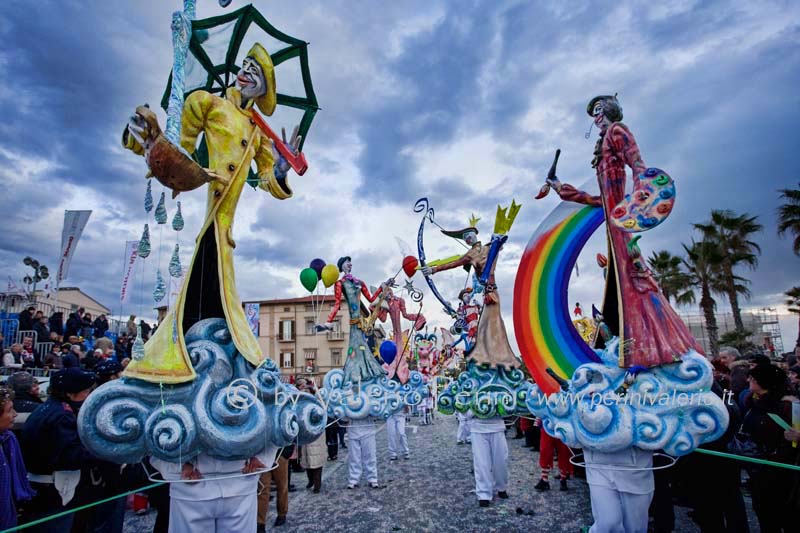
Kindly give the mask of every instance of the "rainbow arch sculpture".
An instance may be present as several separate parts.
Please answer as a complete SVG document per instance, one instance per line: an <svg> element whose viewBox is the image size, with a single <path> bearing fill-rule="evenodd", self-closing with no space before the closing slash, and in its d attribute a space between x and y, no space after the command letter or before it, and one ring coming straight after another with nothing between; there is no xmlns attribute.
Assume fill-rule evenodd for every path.
<svg viewBox="0 0 800 533"><path fill-rule="evenodd" d="M566 380L571 379L576 368L585 363L602 363L601 359L581 337L572 323L568 298L568 285L571 273L581 250L594 232L604 221L603 209L570 202L561 202L535 230L524 251L514 285L513 317L516 336L523 360L540 389L547 394L559 391L559 384L545 372L549 368Z"/></svg>

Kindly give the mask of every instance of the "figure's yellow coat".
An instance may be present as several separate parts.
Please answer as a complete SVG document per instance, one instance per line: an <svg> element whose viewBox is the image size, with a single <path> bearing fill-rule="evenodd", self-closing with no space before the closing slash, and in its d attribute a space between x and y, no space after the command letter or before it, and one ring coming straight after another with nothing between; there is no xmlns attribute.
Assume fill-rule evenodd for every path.
<svg viewBox="0 0 800 533"><path fill-rule="evenodd" d="M251 119L252 100L242 109L241 95L236 88L229 88L225 99L200 90L192 93L186 100L182 117L181 146L190 153L194 153L198 135L204 130L209 156L209 168L217 174L231 179L227 185L214 181L209 184L205 221L197 237L195 251L179 295L154 334L145 345L145 357L138 361L131 361L125 372L125 377L132 377L152 382L177 383L194 380L195 375L184 340L183 322L187 291L201 240L207 231L213 230L215 234L220 298L232 339L238 351L252 364L259 365L265 358L248 324L235 285L232 228L236 207L247 178L251 162L255 161L260 181L259 186L279 199L291 198L292 192L285 182L281 183L274 177L272 143ZM127 147L138 153L142 151L129 134L124 140Z"/></svg>

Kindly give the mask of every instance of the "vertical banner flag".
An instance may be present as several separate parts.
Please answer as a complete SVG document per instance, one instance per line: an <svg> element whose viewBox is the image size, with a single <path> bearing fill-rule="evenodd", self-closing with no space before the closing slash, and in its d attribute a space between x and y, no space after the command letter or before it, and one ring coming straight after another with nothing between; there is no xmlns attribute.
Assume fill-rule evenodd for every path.
<svg viewBox="0 0 800 533"><path fill-rule="evenodd" d="M77 244L92 212L91 210L65 210L64 224L62 231L62 240L60 253L58 274L56 279L58 283L68 276L68 269Z"/></svg>
<svg viewBox="0 0 800 533"><path fill-rule="evenodd" d="M260 303L244 303L246 317L249 324L252 332L257 338L259 335L259 327Z"/></svg>
<svg viewBox="0 0 800 533"><path fill-rule="evenodd" d="M125 263L123 269L123 275L120 296L120 303L125 304L129 302L133 276L135 269L135 264L138 257L137 250L138 241L126 241L125 250Z"/></svg>

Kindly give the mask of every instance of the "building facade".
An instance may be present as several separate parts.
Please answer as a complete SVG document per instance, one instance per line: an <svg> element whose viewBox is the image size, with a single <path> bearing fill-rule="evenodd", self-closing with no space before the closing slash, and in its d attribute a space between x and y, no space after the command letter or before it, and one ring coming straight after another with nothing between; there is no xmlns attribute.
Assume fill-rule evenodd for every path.
<svg viewBox="0 0 800 533"><path fill-rule="evenodd" d="M77 287L63 287L58 289L57 297L55 288L50 294L38 289L33 295L23 295L15 293L0 292L0 310L10 313L18 313L30 305L34 306L48 316L57 310L64 313L64 320L71 313L82 307L94 318L102 314L109 315L110 309L90 296Z"/></svg>
<svg viewBox="0 0 800 533"><path fill-rule="evenodd" d="M245 303L245 307L258 303L258 331L257 338L262 351L279 367L283 379L292 382L300 376L313 380L319 387L325 374L332 369L341 368L344 364L349 337L349 315L347 306L342 305L333 326L333 331L316 332L315 325L325 323L334 303L334 296L306 296L308 297L268 300Z"/></svg>

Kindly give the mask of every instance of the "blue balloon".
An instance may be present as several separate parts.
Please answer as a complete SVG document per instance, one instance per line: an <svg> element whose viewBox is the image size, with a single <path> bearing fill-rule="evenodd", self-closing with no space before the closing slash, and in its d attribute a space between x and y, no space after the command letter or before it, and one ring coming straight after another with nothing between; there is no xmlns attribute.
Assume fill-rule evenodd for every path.
<svg viewBox="0 0 800 533"><path fill-rule="evenodd" d="M391 364L394 360L397 354L397 348L395 342L388 340L384 340L381 345L379 350L381 357L386 364Z"/></svg>

